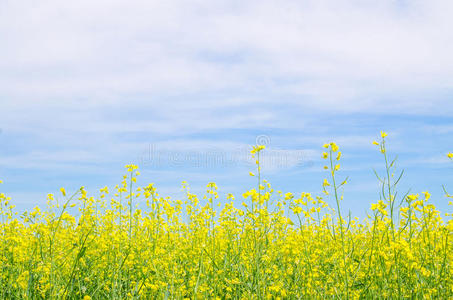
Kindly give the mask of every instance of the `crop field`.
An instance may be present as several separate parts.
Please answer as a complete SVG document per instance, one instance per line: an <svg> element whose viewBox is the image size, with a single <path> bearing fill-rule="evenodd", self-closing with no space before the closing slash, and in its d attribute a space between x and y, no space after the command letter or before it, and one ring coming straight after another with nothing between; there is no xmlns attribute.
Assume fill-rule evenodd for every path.
<svg viewBox="0 0 453 300"><path fill-rule="evenodd" d="M242 195L219 195L216 183L208 183L205 195L193 195L187 183L183 183L185 199L173 199L160 195L154 185L137 186L138 166L128 164L122 182L114 187L105 187L92 196L83 188L69 193L63 187L57 195L49 194L46 207L37 207L27 212L16 212L13 199L0 193L0 299L390 299L453 299L453 223L450 213L438 211L430 201L430 192L420 190L418 194L404 194L398 190L400 175L395 160L386 151L386 132L381 132L380 139L373 142L385 168L383 174L375 173L381 185L380 201L369 204L368 215L361 219L347 214L347 207L341 207L347 180L341 172L341 151L335 143L325 144L319 151L325 162L325 176L319 180L323 187L317 195L305 192L296 194L277 191L262 176L260 158L266 150L264 146L255 145L251 151L257 166L249 175L256 179L256 185ZM446 201L451 197L445 189Z"/></svg>

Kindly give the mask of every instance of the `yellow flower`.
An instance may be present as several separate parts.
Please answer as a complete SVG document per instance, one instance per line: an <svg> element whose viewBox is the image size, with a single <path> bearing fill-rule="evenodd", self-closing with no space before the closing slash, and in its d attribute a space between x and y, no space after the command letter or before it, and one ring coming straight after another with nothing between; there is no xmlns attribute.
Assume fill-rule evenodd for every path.
<svg viewBox="0 0 453 300"><path fill-rule="evenodd" d="M413 201L417 199L418 199L419 195L417 194L411 194L407 196L407 197L409 201Z"/></svg>
<svg viewBox="0 0 453 300"><path fill-rule="evenodd" d="M19 277L18 276L17 283L22 289L26 289L28 285L29 275L29 271L24 271Z"/></svg>
<svg viewBox="0 0 453 300"><path fill-rule="evenodd" d="M133 164L129 164L131 165L126 165L125 168L126 168L128 172L132 172L137 169L138 169L138 166Z"/></svg>
<svg viewBox="0 0 453 300"><path fill-rule="evenodd" d="M324 179L323 184L324 188L326 186L330 186L330 184L327 179Z"/></svg>
<svg viewBox="0 0 453 300"><path fill-rule="evenodd" d="M85 295L83 298L83 300L91 300L91 297L89 295Z"/></svg>
<svg viewBox="0 0 453 300"><path fill-rule="evenodd" d="M293 198L294 198L293 194L289 192L285 194L285 200L289 200Z"/></svg>
<svg viewBox="0 0 453 300"><path fill-rule="evenodd" d="M425 197L425 200L429 200L431 196L431 194L427 191L423 192L423 193Z"/></svg>
<svg viewBox="0 0 453 300"><path fill-rule="evenodd" d="M328 157L328 153L327 152L323 152L322 154L322 158L325 159L329 158Z"/></svg>
<svg viewBox="0 0 453 300"><path fill-rule="evenodd" d="M400 211L404 213L408 213L407 212L409 209L409 207L404 207L400 208Z"/></svg>
<svg viewBox="0 0 453 300"><path fill-rule="evenodd" d="M448 158L452 159L453 157L453 153L449 152L447 155Z"/></svg>
<svg viewBox="0 0 453 300"><path fill-rule="evenodd" d="M387 135L387 133L383 131L380 132L382 138L385 138Z"/></svg>
<svg viewBox="0 0 453 300"><path fill-rule="evenodd" d="M293 207L292 210L294 214L298 214L302 212L302 208L297 206L295 207Z"/></svg>
<svg viewBox="0 0 453 300"><path fill-rule="evenodd" d="M340 160L342 153L340 152L342 151L338 152L338 154L336 158L336 160Z"/></svg>
<svg viewBox="0 0 453 300"><path fill-rule="evenodd" d="M376 141L373 141L374 146L375 145L379 145L380 144Z"/></svg>
<svg viewBox="0 0 453 300"><path fill-rule="evenodd" d="M340 168L340 164L339 164L335 166L335 171L338 171Z"/></svg>
<svg viewBox="0 0 453 300"><path fill-rule="evenodd" d="M62 188L64 187L60 188L60 190L63 196L66 196L66 192L64 188Z"/></svg>
<svg viewBox="0 0 453 300"><path fill-rule="evenodd" d="M337 152L339 148L336 144L332 142L331 144L332 148L333 153L334 152Z"/></svg>
<svg viewBox="0 0 453 300"><path fill-rule="evenodd" d="M265 145L260 145L258 146L253 146L251 151L250 152L253 156L256 152L257 153L265 149Z"/></svg>
<svg viewBox="0 0 453 300"><path fill-rule="evenodd" d="M255 174L251 172L249 172L250 177L251 176L255 176Z"/></svg>

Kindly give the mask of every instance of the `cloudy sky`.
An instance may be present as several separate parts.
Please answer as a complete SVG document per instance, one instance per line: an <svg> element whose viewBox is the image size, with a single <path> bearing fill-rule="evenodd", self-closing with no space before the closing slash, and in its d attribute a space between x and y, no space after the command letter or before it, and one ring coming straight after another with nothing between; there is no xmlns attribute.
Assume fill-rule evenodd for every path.
<svg viewBox="0 0 453 300"><path fill-rule="evenodd" d="M453 191L453 164L444 155L453 149L453 17L453 2L432 0L280 1L149 1L54 1L0 0L0 179L5 180L0 190L13 197L18 207L27 208L45 203L45 195L63 186L72 191L83 185L94 193L98 187L119 183L126 163L136 162L142 170L142 183L155 182L162 193L179 197L181 180L188 180L194 191L204 191L207 182L216 180L222 193L233 192L238 196L255 182L247 174L253 167L247 155L248 146L259 142L268 145L263 175L278 189L294 192L319 192L325 175L320 157L323 142L337 141L344 155L342 176L350 176L343 206L360 215L379 197L379 187L372 169L382 172L383 160L372 141L378 138L380 130L388 131L389 154L398 155L399 168L405 170L400 193L431 191L434 203L445 211L447 201L442 194L442 183Z"/></svg>

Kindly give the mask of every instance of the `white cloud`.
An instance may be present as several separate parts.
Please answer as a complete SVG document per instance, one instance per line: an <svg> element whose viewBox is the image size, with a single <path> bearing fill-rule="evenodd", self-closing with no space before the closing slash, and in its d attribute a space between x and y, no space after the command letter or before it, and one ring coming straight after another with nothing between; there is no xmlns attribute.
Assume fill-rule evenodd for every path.
<svg viewBox="0 0 453 300"><path fill-rule="evenodd" d="M414 100L388 100L376 99L373 94L403 93L424 90L452 88L453 60L450 54L453 48L451 11L453 7L450 1L419 1L405 2L389 1L250 1L246 2L228 1L86 1L68 2L46 1L32 5L25 1L4 1L0 14L0 29L3 39L0 62L3 94L26 101L60 98L85 98L86 102L125 101L122 95L128 93L153 95L199 93L222 89L255 91L261 89L283 93L312 96L302 104L318 107L329 104L342 109L379 109L381 104L391 104L418 111L428 104L414 105Z"/></svg>

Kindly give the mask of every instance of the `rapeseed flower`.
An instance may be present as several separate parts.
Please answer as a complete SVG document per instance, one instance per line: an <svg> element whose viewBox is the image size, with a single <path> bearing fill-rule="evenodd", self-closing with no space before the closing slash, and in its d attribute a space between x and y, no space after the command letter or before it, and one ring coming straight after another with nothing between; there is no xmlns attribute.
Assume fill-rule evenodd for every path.
<svg viewBox="0 0 453 300"><path fill-rule="evenodd" d="M164 299L316 299L320 298L363 299L388 298L453 299L453 245L450 241L453 227L449 213L446 220L432 203L430 192L408 194L404 198L396 189L393 162L386 165L387 176L381 178L380 199L371 205L371 210L362 220L346 214L340 204L347 198L346 179L337 177L342 153L334 142L322 147L328 177L322 180L322 192L301 192L297 198L294 193L274 190L260 170L260 153L265 150L265 146L254 146L251 151L256 160L254 187L242 193L243 201L235 201L232 193L220 193L216 183L209 182L203 195L193 194L187 182L183 182L183 196L176 198L161 196L153 183L138 187L139 166L126 164L126 173L110 193L106 186L93 196L82 186L71 201L63 203L51 193L47 197L47 206L19 214L15 210L10 197L0 192L0 299ZM384 140L377 144L387 160ZM60 191L65 198L67 192L61 187ZM388 135L381 131L382 140Z"/></svg>

